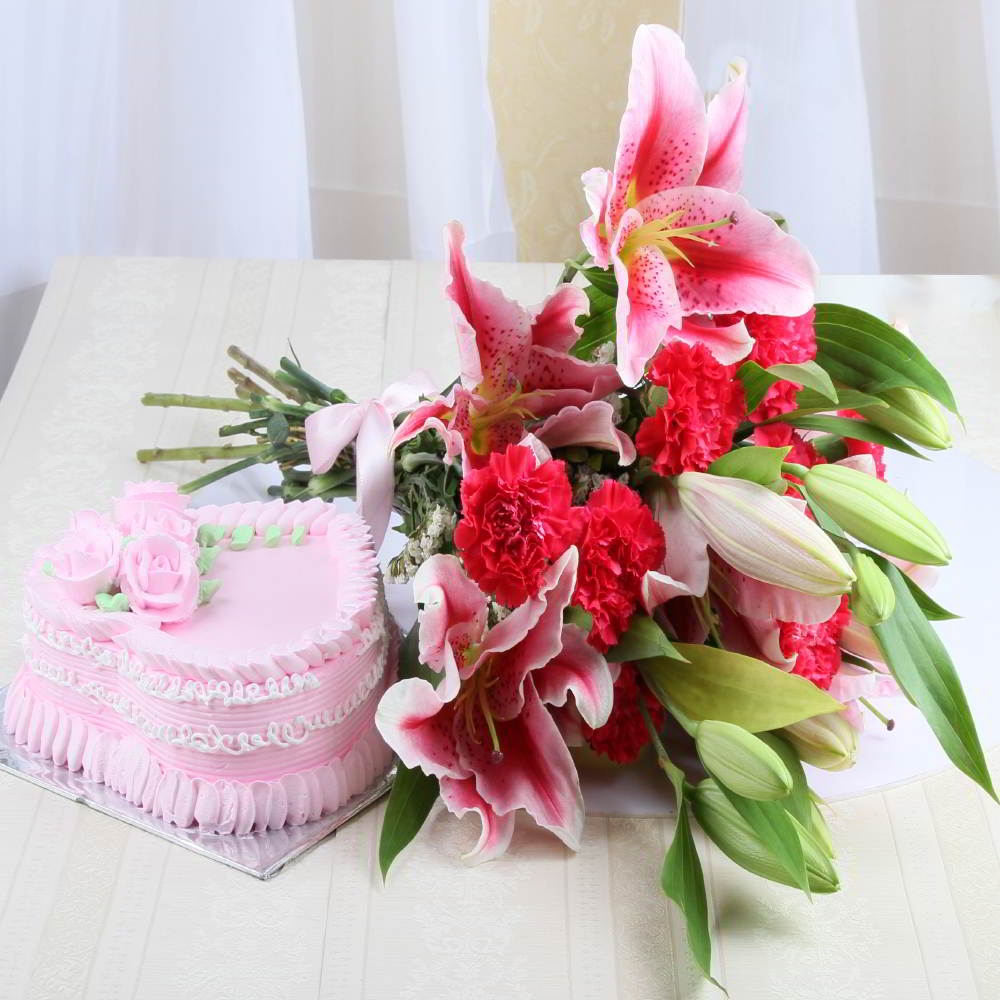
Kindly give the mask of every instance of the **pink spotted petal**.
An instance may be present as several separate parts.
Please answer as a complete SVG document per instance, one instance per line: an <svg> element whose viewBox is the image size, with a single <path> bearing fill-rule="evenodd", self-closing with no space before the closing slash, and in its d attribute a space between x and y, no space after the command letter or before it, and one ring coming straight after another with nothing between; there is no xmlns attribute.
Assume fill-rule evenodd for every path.
<svg viewBox="0 0 1000 1000"><path fill-rule="evenodd" d="M585 196L592 213L589 218L580 223L580 233L583 244L594 259L594 264L602 269L609 265L609 240L606 227L607 209L612 179L610 172L602 168L592 168L584 173L581 178Z"/></svg>
<svg viewBox="0 0 1000 1000"><path fill-rule="evenodd" d="M491 740L481 738L477 741L465 735L457 736L461 765L476 773L476 790L497 814L506 814L523 807L542 827L555 833L573 850L579 849L584 813L578 776L572 758L555 722L541 701L529 676L524 685L524 703L522 711L512 720L495 722L502 760L493 755ZM466 732L460 722L455 728L460 735Z"/></svg>
<svg viewBox="0 0 1000 1000"><path fill-rule="evenodd" d="M868 698L877 697L894 697L901 693L899 686L891 675L877 672L848 672L848 668L843 667L832 679L829 691L832 697L841 702L852 701L862 697Z"/></svg>
<svg viewBox="0 0 1000 1000"><path fill-rule="evenodd" d="M715 326L712 321L700 316L687 316L683 320L680 328L668 332L667 341L678 340L691 345L703 344L721 364L727 365L734 364L744 359L752 350L754 342L747 331L745 324L742 319L733 324L722 327Z"/></svg>
<svg viewBox="0 0 1000 1000"><path fill-rule="evenodd" d="M421 661L436 670L445 673L438 692L443 700L448 701L457 694L459 683L459 663L464 650L481 640L486 630L487 612L487 598L473 581L468 578L459 559L453 555L435 554L421 564L414 579L414 600L422 607L419 613L419 652Z"/></svg>
<svg viewBox="0 0 1000 1000"><path fill-rule="evenodd" d="M617 362L619 374L626 385L634 385L643 377L646 364L666 337L669 329L681 327L682 313L672 268L659 249L649 245L642 246L632 254L627 264L621 259L620 252L629 235L643 222L643 218L635 209L629 209L623 216L612 246L612 257L618 288L616 311Z"/></svg>
<svg viewBox="0 0 1000 1000"><path fill-rule="evenodd" d="M562 651L542 668L533 673L532 678L542 703L557 707L565 706L571 692L580 717L592 728L598 728L606 722L612 709L614 694L614 681L618 672L617 665L610 665L605 659L587 640L586 634L575 625L563 625Z"/></svg>
<svg viewBox="0 0 1000 1000"><path fill-rule="evenodd" d="M534 431L535 435L551 449L574 445L619 452L619 465L629 465L636 460L636 449L631 439L614 425L614 407L606 400L597 400L588 403L582 407L570 406L549 417Z"/></svg>
<svg viewBox="0 0 1000 1000"><path fill-rule="evenodd" d="M661 572L655 571L649 571L644 575L641 585L641 600L646 611L649 615L659 606L677 597L687 597L696 596L688 585Z"/></svg>
<svg viewBox="0 0 1000 1000"><path fill-rule="evenodd" d="M667 540L666 556L658 575L664 579L649 581L651 593L655 593L655 587L675 587L678 592L662 599L669 599L674 596L702 595L707 591L710 566L707 539L699 525L682 507L676 489L671 485L665 485L653 492L650 498L650 507Z"/></svg>
<svg viewBox="0 0 1000 1000"><path fill-rule="evenodd" d="M638 200L665 189L693 184L701 172L708 142L708 129L703 97L693 71L685 56L683 43L676 33L660 25L641 25L634 36L627 105L621 121L612 192L609 205L609 222L615 227L627 207L627 191L633 180Z"/></svg>
<svg viewBox="0 0 1000 1000"><path fill-rule="evenodd" d="M476 846L462 858L473 863L480 863L492 860L502 855L509 846L515 828L515 812L498 815L476 790L474 777L464 779L442 778L439 784L440 795L443 803L452 814L460 818L471 811L479 815L482 825L482 831Z"/></svg>
<svg viewBox="0 0 1000 1000"><path fill-rule="evenodd" d="M465 778L470 772L460 762L454 734L454 714L450 703L444 702L432 685L422 678L408 678L391 685L381 698L375 716L376 727L385 741L407 767L418 767L426 773L442 777Z"/></svg>
<svg viewBox="0 0 1000 1000"><path fill-rule="evenodd" d="M535 311L532 322L532 341L534 345L565 353L574 345L579 338L581 330L576 323L578 317L588 312L589 304L586 294L581 287L562 283Z"/></svg>
<svg viewBox="0 0 1000 1000"><path fill-rule="evenodd" d="M576 547L570 547L547 571L539 595L518 608L489 632L480 648L482 652L475 669L488 662L491 672L491 685L488 691L488 703L494 717L507 720L516 716L523 708L525 680L529 673L542 668L561 652L563 637L562 617L575 589L578 554ZM526 615L521 609L531 609ZM517 635L517 643L511 641Z"/></svg>
<svg viewBox="0 0 1000 1000"><path fill-rule="evenodd" d="M712 575L712 585L733 609L742 615L754 619L788 621L806 624L816 624L828 621L837 610L841 602L841 595L821 596L807 594L757 580L720 563L713 564Z"/></svg>
<svg viewBox="0 0 1000 1000"><path fill-rule="evenodd" d="M462 455L465 449L465 442L460 429L456 427L455 414L459 392L456 388L446 397L438 397L420 405L409 414L395 431L391 444L392 450L426 430L433 430L441 437L446 449L446 457L451 460Z"/></svg>
<svg viewBox="0 0 1000 1000"><path fill-rule="evenodd" d="M525 308L508 298L497 287L470 275L462 248L465 232L459 223L451 222L445 229L446 249L451 280L445 291L452 303L459 347L460 363L463 383L469 390L483 384L484 390L509 392L514 383L523 381L527 355L531 342L531 317Z"/></svg>
<svg viewBox="0 0 1000 1000"><path fill-rule="evenodd" d="M716 245L709 245L681 238L675 242L692 263L677 259L671 263L683 315L743 312L799 316L812 306L818 269L809 253L796 238L782 231L772 219L751 207L742 196L715 188L690 187L661 192L639 203L637 210L645 220L667 216L680 209L681 215L671 223L672 228L688 227L730 218L735 220L695 234Z"/></svg>
<svg viewBox="0 0 1000 1000"><path fill-rule="evenodd" d="M744 59L733 60L727 68L727 81L711 101L708 108L708 143L704 165L697 184L738 192L742 185L743 155L747 132L748 103L747 68Z"/></svg>
<svg viewBox="0 0 1000 1000"><path fill-rule="evenodd" d="M592 400L604 397L622 386L614 365L588 362L548 347L535 346L529 351L522 389L532 394L522 400L525 407L535 416L540 417L549 415L568 405L581 406Z"/></svg>

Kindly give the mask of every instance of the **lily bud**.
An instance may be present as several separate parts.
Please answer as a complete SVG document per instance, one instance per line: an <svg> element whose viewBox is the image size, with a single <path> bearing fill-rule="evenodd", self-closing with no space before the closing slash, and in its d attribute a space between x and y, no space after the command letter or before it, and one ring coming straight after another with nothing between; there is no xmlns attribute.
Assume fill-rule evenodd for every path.
<svg viewBox="0 0 1000 1000"><path fill-rule="evenodd" d="M852 588L849 602L851 611L861 623L869 626L882 623L891 616L895 607L895 593L889 580L871 557L856 550L852 556L852 563L857 578Z"/></svg>
<svg viewBox="0 0 1000 1000"><path fill-rule="evenodd" d="M696 746L700 759L710 773L732 791L745 797L757 800L772 800L786 797L792 790L792 778L785 764L774 750L760 739L739 726L718 720L705 720L698 724L695 733Z"/></svg>
<svg viewBox="0 0 1000 1000"><path fill-rule="evenodd" d="M692 802L696 818L708 836L730 859L752 873L782 884L795 886L794 882L712 779L706 779L698 784L692 794ZM829 893L839 889L839 879L830 861L813 838L796 822L805 858L809 887L812 892Z"/></svg>
<svg viewBox="0 0 1000 1000"><path fill-rule="evenodd" d="M922 512L900 491L870 475L841 465L831 464L812 467L805 477L805 484L811 498L846 531L867 544L889 555L925 565L945 565L951 560L951 552L943 536Z"/></svg>
<svg viewBox="0 0 1000 1000"><path fill-rule="evenodd" d="M881 398L890 405L884 407L878 406L860 407L859 412L871 423L915 443L934 450L943 450L951 447L952 439L949 425L941 407L927 393L911 388L897 388L881 393Z"/></svg>
<svg viewBox="0 0 1000 1000"><path fill-rule="evenodd" d="M684 472L676 478L676 485L681 506L697 525L714 551L726 562L740 572L757 580L812 595L829 596L844 593L854 580L854 573L831 539L789 500L756 483L745 480L695 472Z"/></svg>
<svg viewBox="0 0 1000 1000"><path fill-rule="evenodd" d="M838 712L811 717L785 727L782 731L794 746L803 761L825 770L843 770L852 767L856 762L859 745L858 731Z"/></svg>

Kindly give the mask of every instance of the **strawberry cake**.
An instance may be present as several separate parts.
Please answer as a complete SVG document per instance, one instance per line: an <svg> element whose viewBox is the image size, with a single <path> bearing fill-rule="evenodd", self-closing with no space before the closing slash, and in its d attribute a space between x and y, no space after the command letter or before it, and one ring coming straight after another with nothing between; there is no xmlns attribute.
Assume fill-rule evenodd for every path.
<svg viewBox="0 0 1000 1000"><path fill-rule="evenodd" d="M336 810L386 773L392 756L373 725L377 702L395 673L396 633L387 612L368 526L356 515L339 513L321 500L237 504L191 508L171 483L129 484L110 514L77 512L64 538L38 552L26 575L24 660L8 692L3 725L19 745L115 790L135 805L173 824L224 834L242 834L300 824Z"/></svg>

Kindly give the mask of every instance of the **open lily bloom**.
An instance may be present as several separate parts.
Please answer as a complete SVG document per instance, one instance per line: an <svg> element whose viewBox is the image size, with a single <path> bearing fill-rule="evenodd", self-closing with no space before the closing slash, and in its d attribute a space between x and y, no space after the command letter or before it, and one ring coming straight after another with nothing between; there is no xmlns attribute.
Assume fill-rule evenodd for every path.
<svg viewBox="0 0 1000 1000"><path fill-rule="evenodd" d="M614 365L585 362L568 353L580 335L575 318L587 311L587 297L581 289L563 284L534 311L507 298L500 289L471 275L463 252L464 230L454 221L444 229L450 279L446 291L454 318L459 350L461 381L447 396L436 396L415 410L395 432L394 447L430 427L443 436L450 458L460 453L471 467L482 464L490 453L522 439L525 421L553 415L568 407L581 408L620 387L621 383ZM582 420L585 430L594 421ZM564 431L571 421L562 421Z"/></svg>
<svg viewBox="0 0 1000 1000"><path fill-rule="evenodd" d="M618 283L617 322L617 359L622 380L631 385L640 380L647 362L660 344L678 335L687 316L739 312L799 315L812 305L817 268L805 248L735 192L741 181L747 109L744 67L733 65L729 79L707 110L680 38L666 27L645 25L636 32L626 105L613 172L594 168L583 175L584 190L593 215L581 225L581 237L599 267L613 266ZM733 363L749 351L748 337L744 352L734 357L734 347L704 341L722 363Z"/></svg>
<svg viewBox="0 0 1000 1000"><path fill-rule="evenodd" d="M603 725L612 709L614 675L610 667L575 625L563 625L563 614L575 589L578 553L572 546L547 571L541 591L487 630L487 598L466 575L457 557L436 554L424 563L414 581L416 600L424 606L420 613L420 657L442 677L436 687L421 678L408 678L392 686L383 697L375 719L380 732L405 765L438 776L442 800L453 813L478 812L483 824L482 836L470 857L484 861L505 851L512 835L516 810L523 807L540 825L556 833L570 848L578 849L583 825L583 803L575 765L547 705L564 706L571 692L578 712L589 726Z"/></svg>

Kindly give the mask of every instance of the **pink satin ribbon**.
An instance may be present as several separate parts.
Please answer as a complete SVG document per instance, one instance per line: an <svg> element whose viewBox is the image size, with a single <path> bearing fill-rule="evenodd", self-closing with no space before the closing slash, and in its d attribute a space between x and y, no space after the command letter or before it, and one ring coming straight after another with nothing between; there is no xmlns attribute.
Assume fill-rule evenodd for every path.
<svg viewBox="0 0 1000 1000"><path fill-rule="evenodd" d="M356 440L356 472L358 509L370 527L375 548L379 548L387 530L394 496L394 462L391 444L395 416L416 405L420 398L436 391L430 376L421 369L404 379L388 386L380 396L357 403L334 404L311 414L305 421L306 445L314 474L321 475L329 470L347 445Z"/></svg>

